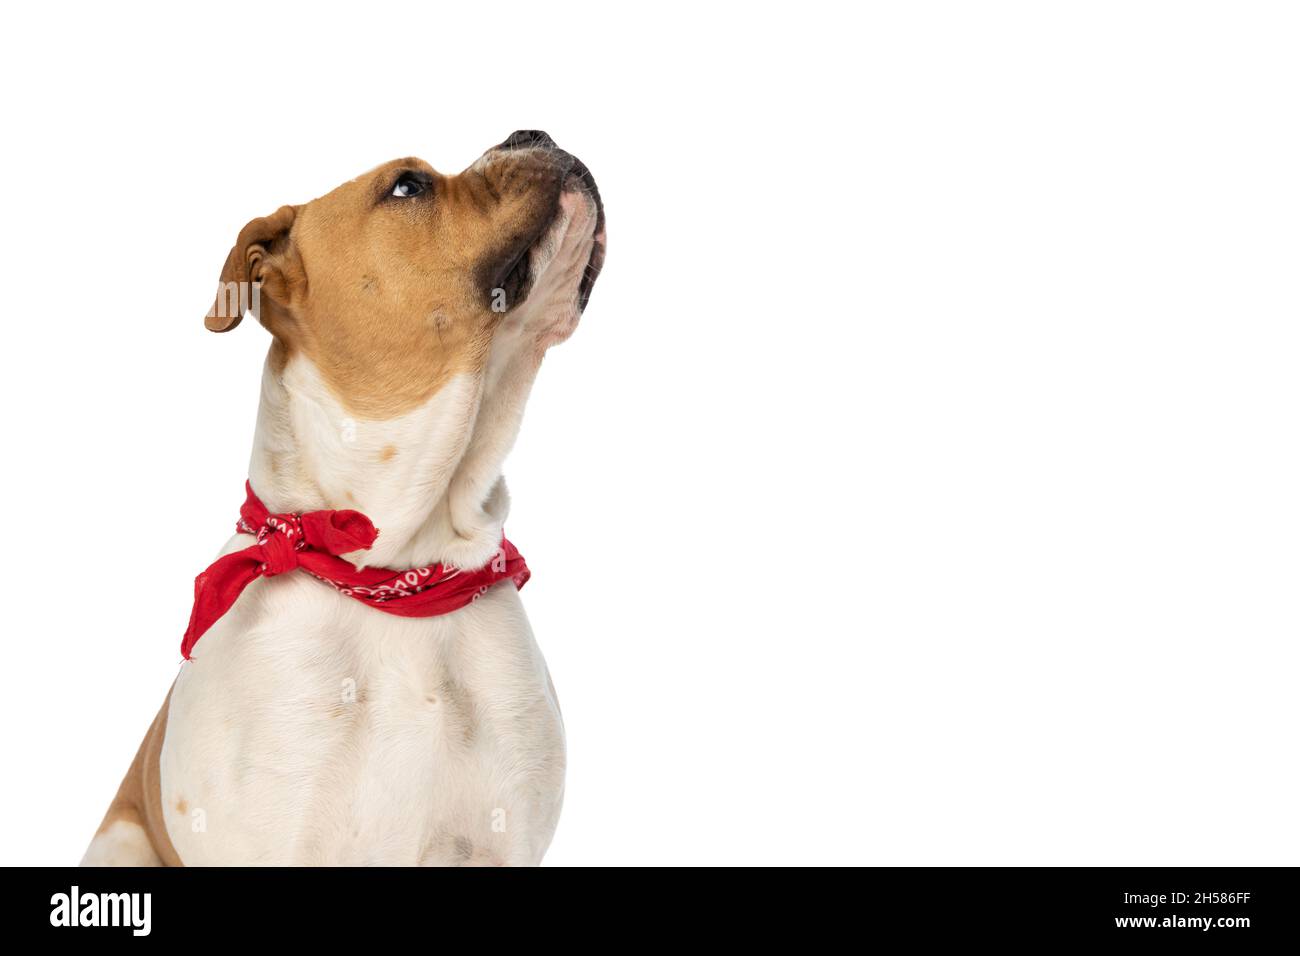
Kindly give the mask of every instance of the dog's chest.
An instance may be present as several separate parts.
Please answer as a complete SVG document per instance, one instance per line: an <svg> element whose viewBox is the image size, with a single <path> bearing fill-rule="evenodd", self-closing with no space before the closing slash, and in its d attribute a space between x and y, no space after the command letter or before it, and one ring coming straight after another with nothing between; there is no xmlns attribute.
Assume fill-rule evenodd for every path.
<svg viewBox="0 0 1300 956"><path fill-rule="evenodd" d="M558 815L564 765L562 728L546 670L512 586L496 586L471 606L441 618L403 619L359 605L301 573L256 583L198 646L174 685L160 766L162 802L169 834L183 861L195 864L233 862L339 864L484 863L535 862L547 846Z"/></svg>

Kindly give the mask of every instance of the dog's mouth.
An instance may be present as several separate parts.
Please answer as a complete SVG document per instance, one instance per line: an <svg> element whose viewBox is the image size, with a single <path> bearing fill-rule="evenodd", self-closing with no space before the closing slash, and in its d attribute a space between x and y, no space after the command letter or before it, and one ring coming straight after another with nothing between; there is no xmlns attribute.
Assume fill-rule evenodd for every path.
<svg viewBox="0 0 1300 956"><path fill-rule="evenodd" d="M493 284L493 297L499 296L501 303L508 306L522 303L526 296L529 285L531 252L536 244L535 240L523 248L515 257L513 261L506 264L502 272Z"/></svg>
<svg viewBox="0 0 1300 956"><path fill-rule="evenodd" d="M598 187L588 167L573 155L559 148L545 132L524 130L515 132L495 149L506 151L529 149L543 150L549 161L562 171L562 179L554 210L521 245L518 252L507 259L498 269L494 286L509 307L523 303L570 240L584 243L590 236L590 250L580 276L576 292L578 314L584 310L602 266L605 253L605 214ZM581 231L581 237L572 234Z"/></svg>
<svg viewBox="0 0 1300 956"><path fill-rule="evenodd" d="M590 171L581 161L574 157L574 167L570 172L565 190L573 189L588 197L594 204L595 221L592 236L592 247L579 284L578 293L578 308L579 314L584 310L590 296L591 291L603 265L606 242L605 217L603 205L598 188Z"/></svg>

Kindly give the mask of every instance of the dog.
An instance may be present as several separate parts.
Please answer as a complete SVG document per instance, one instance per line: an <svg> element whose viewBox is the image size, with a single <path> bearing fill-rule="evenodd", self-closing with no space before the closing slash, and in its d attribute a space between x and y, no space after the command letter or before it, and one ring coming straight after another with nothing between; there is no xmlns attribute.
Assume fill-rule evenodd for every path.
<svg viewBox="0 0 1300 956"><path fill-rule="evenodd" d="M206 328L226 333L251 312L271 334L249 473L250 492L274 518L245 518L213 567L251 555L252 581L196 640L83 859L82 865L537 865L551 841L561 808L565 767L563 723L554 688L516 590L507 580L480 587L460 609L431 616L381 613L408 598L378 608L308 570L289 526L312 518L372 524L378 537L333 560L357 575L378 569L440 569L445 576L504 567L503 528L510 500L500 472L543 355L573 332L604 260L604 207L589 170L542 131L517 131L458 175L443 175L418 158L391 161L302 206L285 206L244 226L226 262ZM196 585L196 617L209 581L202 574Z"/></svg>

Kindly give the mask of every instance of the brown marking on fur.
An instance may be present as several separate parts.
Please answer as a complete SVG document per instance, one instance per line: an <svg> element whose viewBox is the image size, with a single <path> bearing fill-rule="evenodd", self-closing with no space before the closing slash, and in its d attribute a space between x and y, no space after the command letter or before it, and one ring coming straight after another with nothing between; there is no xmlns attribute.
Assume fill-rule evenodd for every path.
<svg viewBox="0 0 1300 956"><path fill-rule="evenodd" d="M389 461L397 454L397 448L393 445L389 444L380 453L379 460L385 462Z"/></svg>
<svg viewBox="0 0 1300 956"><path fill-rule="evenodd" d="M159 764L159 757L164 740L171 690L150 727L97 832L101 834L118 821L133 822L142 828L163 865L170 866L184 866L171 842L164 823Z"/></svg>
<svg viewBox="0 0 1300 956"><path fill-rule="evenodd" d="M467 862L472 858L474 851L473 843L466 837L462 836L458 836L454 838L453 844L455 855L458 862Z"/></svg>
<svg viewBox="0 0 1300 956"><path fill-rule="evenodd" d="M358 417L382 420L401 415L426 401L456 375L481 373L502 314L493 310L493 284L503 280L553 218L567 168L541 149L493 153L489 161L455 176L443 176L417 158L392 161L302 206L288 206L246 225L226 262L222 282L260 282L260 320L275 336L271 368L279 375L294 353L308 357L343 406ZM409 199L391 195L395 182L406 173L427 184L426 191ZM217 319L208 327L222 332L238 323Z"/></svg>
<svg viewBox="0 0 1300 956"><path fill-rule="evenodd" d="M478 716L474 700L463 685L447 677L440 682L436 693L429 695L430 703L435 705L441 700L443 708L443 718L446 723L449 737L455 731L454 739L459 738L459 743L467 747L474 742L478 732Z"/></svg>

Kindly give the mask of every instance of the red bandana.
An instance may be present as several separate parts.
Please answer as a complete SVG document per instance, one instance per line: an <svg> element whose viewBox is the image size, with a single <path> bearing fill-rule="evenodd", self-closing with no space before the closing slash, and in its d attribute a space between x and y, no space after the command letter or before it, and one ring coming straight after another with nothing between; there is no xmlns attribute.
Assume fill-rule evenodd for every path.
<svg viewBox="0 0 1300 956"><path fill-rule="evenodd" d="M258 577L269 577L301 568L345 595L384 612L405 617L429 617L450 613L471 603L497 583L510 578L521 589L531 575L520 553L504 536L496 556L482 568L470 571L439 564L402 571L380 568L359 569L337 555L370 548L379 533L365 515L353 510L323 510L297 514L270 514L246 482L247 496L236 531L257 536L255 545L221 557L195 579L195 598L191 618L180 649L186 660L200 637L231 608L242 591Z"/></svg>

